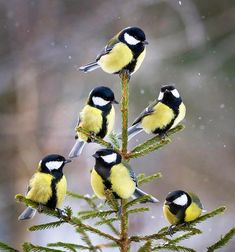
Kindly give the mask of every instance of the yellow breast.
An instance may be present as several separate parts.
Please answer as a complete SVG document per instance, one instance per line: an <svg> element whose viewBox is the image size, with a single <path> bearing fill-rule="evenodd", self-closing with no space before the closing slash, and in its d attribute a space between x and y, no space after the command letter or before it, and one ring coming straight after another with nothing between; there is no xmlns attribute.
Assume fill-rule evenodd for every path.
<svg viewBox="0 0 235 252"><path fill-rule="evenodd" d="M151 133L155 131L157 129L161 129L166 127L172 120L175 116L173 110L164 104L160 102L159 101L155 107L154 106L154 111L151 115L147 116L142 119L142 126L146 133Z"/></svg>
<svg viewBox="0 0 235 252"><path fill-rule="evenodd" d="M97 197L99 197L101 199L105 199L105 191L104 191L105 189L102 179L98 173L96 172L94 168L93 169L91 173L91 185L93 190Z"/></svg>
<svg viewBox="0 0 235 252"><path fill-rule="evenodd" d="M142 63L145 57L146 53L146 49L143 50L143 51L139 56L137 60L135 68L133 72L134 73L138 70Z"/></svg>
<svg viewBox="0 0 235 252"><path fill-rule="evenodd" d="M80 114L80 120L79 127L81 127L91 132L93 132L96 134L99 132L102 126L102 111L96 108L86 105L83 109ZM78 133L78 137L83 140L86 141L87 141L87 136L81 133Z"/></svg>
<svg viewBox="0 0 235 252"><path fill-rule="evenodd" d="M198 207L198 205L196 203L192 202L190 206L186 209L185 216L185 221L187 222L192 221L196 219L201 215L202 211L202 209Z"/></svg>
<svg viewBox="0 0 235 252"><path fill-rule="evenodd" d="M163 212L164 216L170 224L177 224L179 220L178 220L176 216L171 213L169 209L169 206L165 205L163 207Z"/></svg>
<svg viewBox="0 0 235 252"><path fill-rule="evenodd" d="M186 114L186 108L183 102L182 102L179 107L179 113L177 117L176 117L174 122L171 128L173 128L177 126L184 118Z"/></svg>
<svg viewBox="0 0 235 252"><path fill-rule="evenodd" d="M130 63L133 57L132 51L130 50L128 46L123 43L117 43L111 51L111 52L103 56L99 59L98 63L105 72L109 73L113 73L118 72L124 68L124 67Z"/></svg>
<svg viewBox="0 0 235 252"><path fill-rule="evenodd" d="M109 135L112 131L114 126L115 120L115 110L113 106L112 107L112 108L110 112L107 117L107 123L108 121L107 128L107 135Z"/></svg>
<svg viewBox="0 0 235 252"><path fill-rule="evenodd" d="M31 177L30 183L29 185L31 189L30 190L27 194L26 197L27 198L34 201L45 205L52 195L51 184L52 179L53 179L52 175L39 172L36 172L32 178Z"/></svg>
<svg viewBox="0 0 235 252"><path fill-rule="evenodd" d="M112 185L112 189L120 198L127 199L132 196L135 190L136 186L135 182L134 182L130 176L128 169L122 164L118 164L118 165L113 166L111 170L110 179Z"/></svg>
<svg viewBox="0 0 235 252"><path fill-rule="evenodd" d="M59 208L60 208L64 200L66 194L67 188L67 182L65 177L64 175L58 183L57 183L56 187L57 203L56 207Z"/></svg>

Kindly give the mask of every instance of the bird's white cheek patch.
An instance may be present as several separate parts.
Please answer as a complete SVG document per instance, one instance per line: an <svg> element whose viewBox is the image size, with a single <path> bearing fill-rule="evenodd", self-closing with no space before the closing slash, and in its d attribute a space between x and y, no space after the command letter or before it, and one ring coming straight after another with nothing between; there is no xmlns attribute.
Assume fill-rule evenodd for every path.
<svg viewBox="0 0 235 252"><path fill-rule="evenodd" d="M187 196L184 194L174 200L173 203L177 205L183 206L187 204L188 200Z"/></svg>
<svg viewBox="0 0 235 252"><path fill-rule="evenodd" d="M104 156L101 156L101 157L106 163L110 163L115 162L117 158L117 154L115 153L112 154Z"/></svg>
<svg viewBox="0 0 235 252"><path fill-rule="evenodd" d="M170 92L177 98L181 97L180 96L179 91L178 93L177 89L175 89Z"/></svg>
<svg viewBox="0 0 235 252"><path fill-rule="evenodd" d="M93 103L97 106L104 106L108 104L110 102L108 101L107 101L100 97L94 97L96 96L92 97L92 99Z"/></svg>
<svg viewBox="0 0 235 252"><path fill-rule="evenodd" d="M140 41L136 39L132 36L127 33L125 33L124 36L124 38L127 43L127 44L131 45L135 45L139 43Z"/></svg>
<svg viewBox="0 0 235 252"><path fill-rule="evenodd" d="M53 170L58 169L62 166L63 162L64 161L49 161L51 162L47 162L46 165L49 170Z"/></svg>
<svg viewBox="0 0 235 252"><path fill-rule="evenodd" d="M163 99L164 93L162 92L160 92L158 98L159 101Z"/></svg>

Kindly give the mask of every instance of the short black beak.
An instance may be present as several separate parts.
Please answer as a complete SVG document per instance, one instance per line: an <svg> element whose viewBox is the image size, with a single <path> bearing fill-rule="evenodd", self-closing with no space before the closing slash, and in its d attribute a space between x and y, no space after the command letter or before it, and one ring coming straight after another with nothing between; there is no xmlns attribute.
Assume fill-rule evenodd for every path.
<svg viewBox="0 0 235 252"><path fill-rule="evenodd" d="M164 204L167 205L171 205L171 202L167 201L166 200Z"/></svg>
<svg viewBox="0 0 235 252"><path fill-rule="evenodd" d="M96 153L92 155L94 158L99 158L99 155Z"/></svg>
<svg viewBox="0 0 235 252"><path fill-rule="evenodd" d="M115 104L119 104L119 102L114 99L113 102Z"/></svg>
<svg viewBox="0 0 235 252"><path fill-rule="evenodd" d="M144 45L148 45L150 43L146 40L144 41L143 42Z"/></svg>
<svg viewBox="0 0 235 252"><path fill-rule="evenodd" d="M72 160L68 159L64 161L64 165L65 164L72 162Z"/></svg>

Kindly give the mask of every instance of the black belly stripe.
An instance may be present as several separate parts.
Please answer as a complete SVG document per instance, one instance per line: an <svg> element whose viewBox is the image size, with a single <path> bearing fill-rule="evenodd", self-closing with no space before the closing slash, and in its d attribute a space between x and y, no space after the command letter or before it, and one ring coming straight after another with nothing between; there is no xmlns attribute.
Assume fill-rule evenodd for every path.
<svg viewBox="0 0 235 252"><path fill-rule="evenodd" d="M51 182L51 186L52 194L50 198L47 202L46 205L48 208L55 209L58 201L56 187L58 183L61 179L63 175L62 173L62 175L54 177Z"/></svg>
<svg viewBox="0 0 235 252"><path fill-rule="evenodd" d="M108 189L112 190L112 183L110 181L106 180L103 181L103 183L106 191ZM120 198L116 192L113 192L113 194L116 199L120 199Z"/></svg>
<svg viewBox="0 0 235 252"><path fill-rule="evenodd" d="M108 129L108 124L107 117L109 114L112 108L112 106L109 106L111 107L103 111L102 112L102 125L101 129L97 134L98 137L104 138L106 136Z"/></svg>

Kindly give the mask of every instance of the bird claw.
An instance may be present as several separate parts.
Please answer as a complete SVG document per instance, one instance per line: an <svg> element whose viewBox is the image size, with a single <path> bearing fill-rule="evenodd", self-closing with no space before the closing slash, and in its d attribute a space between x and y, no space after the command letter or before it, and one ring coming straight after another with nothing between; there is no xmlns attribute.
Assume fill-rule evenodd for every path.
<svg viewBox="0 0 235 252"><path fill-rule="evenodd" d="M174 224L170 226L167 231L167 234L171 236L172 237L174 233L174 228L177 226Z"/></svg>
<svg viewBox="0 0 235 252"><path fill-rule="evenodd" d="M64 217L64 210L57 208L56 207L56 211L58 212L58 218L61 219Z"/></svg>
<svg viewBox="0 0 235 252"><path fill-rule="evenodd" d="M129 70L128 69L124 69L122 70L121 70L119 74L120 78L122 78L122 75L126 75L128 78L128 82L130 79L131 75Z"/></svg>
<svg viewBox="0 0 235 252"><path fill-rule="evenodd" d="M44 205L40 203L39 204L37 210L40 214L41 213L43 212Z"/></svg>
<svg viewBox="0 0 235 252"><path fill-rule="evenodd" d="M90 134L89 138L91 142L95 142L95 140L96 134L94 132L90 132Z"/></svg>

